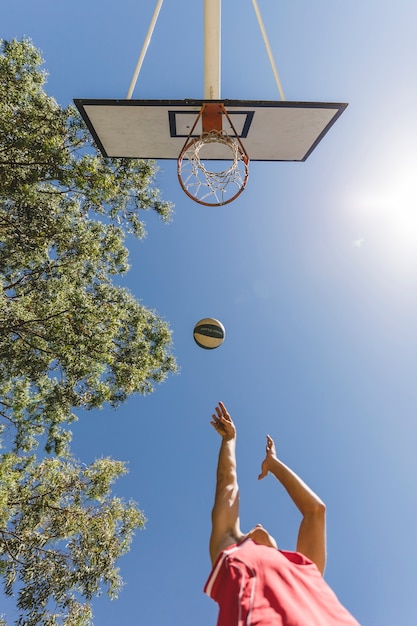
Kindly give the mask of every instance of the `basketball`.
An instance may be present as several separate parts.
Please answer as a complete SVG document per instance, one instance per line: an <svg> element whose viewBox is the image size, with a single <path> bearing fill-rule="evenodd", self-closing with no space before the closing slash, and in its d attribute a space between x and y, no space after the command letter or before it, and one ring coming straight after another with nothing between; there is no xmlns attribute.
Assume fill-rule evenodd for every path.
<svg viewBox="0 0 417 626"><path fill-rule="evenodd" d="M193 335L195 341L199 347L209 350L219 347L223 342L225 338L225 329L221 322L213 318L203 318L195 326Z"/></svg>

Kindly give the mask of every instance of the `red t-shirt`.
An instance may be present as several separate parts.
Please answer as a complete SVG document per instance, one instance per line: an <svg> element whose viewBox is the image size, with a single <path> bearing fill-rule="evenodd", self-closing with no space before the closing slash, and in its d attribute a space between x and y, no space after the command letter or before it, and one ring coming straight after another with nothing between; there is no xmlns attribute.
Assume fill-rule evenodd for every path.
<svg viewBox="0 0 417 626"><path fill-rule="evenodd" d="M219 604L219 614L217 626L359 626L359 624L341 604L337 597L324 580L315 564L303 555L297 552L280 551L274 548L258 544L248 538L240 544L231 546L220 553L204 588L204 592Z"/></svg>

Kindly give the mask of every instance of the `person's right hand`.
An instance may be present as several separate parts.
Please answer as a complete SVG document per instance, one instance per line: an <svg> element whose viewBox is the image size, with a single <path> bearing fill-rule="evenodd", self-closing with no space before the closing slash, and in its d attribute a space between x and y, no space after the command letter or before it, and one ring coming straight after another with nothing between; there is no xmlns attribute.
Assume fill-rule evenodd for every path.
<svg viewBox="0 0 417 626"><path fill-rule="evenodd" d="M217 414L213 414L211 424L223 439L223 440L227 441L232 439L236 437L236 429L234 424L223 403L219 401L219 403L215 410Z"/></svg>

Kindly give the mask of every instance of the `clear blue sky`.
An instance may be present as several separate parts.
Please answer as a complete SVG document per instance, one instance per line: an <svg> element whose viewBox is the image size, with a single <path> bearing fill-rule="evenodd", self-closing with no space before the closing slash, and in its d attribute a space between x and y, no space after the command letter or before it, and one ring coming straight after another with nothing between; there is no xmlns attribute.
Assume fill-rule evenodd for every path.
<svg viewBox="0 0 417 626"><path fill-rule="evenodd" d="M129 241L132 268L124 282L148 307L154 308L171 324L180 371L147 398L133 397L120 409L83 414L74 429L74 451L86 463L104 454L128 461L131 473L116 486L118 495L137 500L148 518L146 529L137 535L132 550L120 563L126 585L116 603L102 598L93 603L97 626L214 626L218 607L201 592L210 569L208 543L219 439L208 422L217 400L224 400L238 427L238 461L243 531L259 521L275 535L281 548L294 549L299 519L295 509L272 476L258 484L257 478L267 432L275 438L279 454L312 486L328 505L328 550L327 581L363 626L413 626L417 623L416 582L417 363L417 80L416 5L414 1L288 2L258 0L287 100L350 103L348 108L305 163L253 163L247 190L234 203L222 208L206 208L192 202L178 187L175 162L161 162L157 182L165 198L176 203L174 222L164 226L152 215L147 216L148 237L143 242ZM42 51L49 76L47 91L65 106L75 98L125 98L155 5L154 0L72 0L4 0L0 8L1 38L29 36ZM203 94L203 0L165 0L134 94L135 98L164 99L202 98ZM250 0L223 0L222 91L223 98L274 100L280 99ZM194 345L191 329L198 318L216 316L226 325L227 338L222 347L209 353Z"/></svg>

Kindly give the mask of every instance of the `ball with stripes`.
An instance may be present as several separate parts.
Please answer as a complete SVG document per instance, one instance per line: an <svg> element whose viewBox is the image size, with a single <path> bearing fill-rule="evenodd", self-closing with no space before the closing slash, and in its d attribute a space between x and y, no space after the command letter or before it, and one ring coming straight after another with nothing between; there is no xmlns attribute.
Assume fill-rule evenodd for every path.
<svg viewBox="0 0 417 626"><path fill-rule="evenodd" d="M225 329L222 323L216 319L212 318L203 318L195 326L193 335L195 341L199 347L209 350L219 347L223 342L225 338Z"/></svg>

